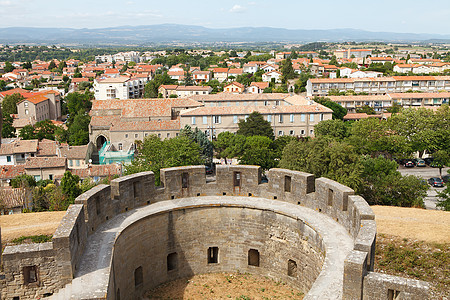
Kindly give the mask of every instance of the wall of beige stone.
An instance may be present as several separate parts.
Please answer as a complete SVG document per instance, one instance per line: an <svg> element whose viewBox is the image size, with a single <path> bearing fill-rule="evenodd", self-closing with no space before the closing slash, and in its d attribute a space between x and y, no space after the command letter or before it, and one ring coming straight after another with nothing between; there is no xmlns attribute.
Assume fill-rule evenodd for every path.
<svg viewBox="0 0 450 300"><path fill-rule="evenodd" d="M116 290L120 292L120 299L137 299L144 292L165 282L198 274L217 272L244 272L268 276L287 283L307 293L321 271L324 257L321 238L314 230L300 220L271 212L254 209L231 207L207 207L172 211L142 219L127 227L115 241L113 263L115 272L114 279ZM248 253L251 248L259 251L260 258L259 266L248 266ZM208 247L218 247L217 263L208 263ZM178 266L173 270L167 270L168 255L172 253L176 253ZM288 276L288 260L296 261L297 269L295 276ZM135 270L142 266L143 282L135 286ZM165 234L154 234L155 230Z"/></svg>
<svg viewBox="0 0 450 300"><path fill-rule="evenodd" d="M78 266L88 235L95 231L99 225L117 215L137 207L165 200L209 195L259 197L288 202L292 204L305 206L325 214L344 226L355 241L354 249L346 259L344 271L344 299L362 299L364 290L373 294L378 286L383 292L392 280L375 276L373 272L374 253L376 230L373 211L363 198L354 195L354 190L326 178L315 179L314 175L291 170L273 169L267 172L269 183L261 183L261 168L257 166L238 166L220 165L216 169L216 180L207 183L204 166L195 166L171 168L161 170L161 186L156 187L153 172L145 172L114 179L110 186L101 185L76 198L76 204L70 207L54 235L51 252L43 248L43 255L50 258L38 262L40 269L45 270L56 264L57 273L53 275L54 285L47 285L45 291L51 286L54 292L71 280ZM155 222L154 227L142 228L141 232L134 230L134 225L124 231L115 246L114 263L120 263L120 257L127 261L129 254L122 253L120 249L125 249L133 255L132 249L140 245L136 232L146 235L145 230L156 230L163 233L153 237L155 245L170 241L172 235L172 241L185 241L173 237L184 229L180 227L169 230L168 225L181 224L187 221L175 211L170 222L167 214L144 222ZM36 294L44 288L31 288L19 283L20 270L24 265L24 261L11 254L16 252L15 247L8 246L3 256L8 262L3 274L17 274L2 283L2 299L10 299L5 297L6 288L11 289L18 293ZM197 260L205 256L202 249L179 258L190 264L196 273L208 272L208 266L201 266ZM407 294L419 290L426 295L428 286L424 282L408 281L397 285L397 292ZM202 229L195 237L206 241L209 236L201 218L184 225L191 230ZM116 292L115 284L125 294L125 290L135 285L128 285L131 276L121 279L113 266L111 273L118 280L110 290ZM256 232L250 240L242 242L241 248L259 240L259 244L268 239L265 230L260 229L261 239ZM153 286L162 280L171 280L190 272L181 268L175 277L155 277L155 282L150 281L145 286ZM299 287L305 290L311 283L317 274L311 271L306 277L304 285ZM224 243L223 236L216 242L221 248L228 249L223 253L238 253ZM21 250L21 257L32 256L34 252L40 253L39 248ZM234 261L239 266L245 267L242 252ZM272 274L267 265L258 269L265 274ZM228 209L219 210L213 214L222 216ZM147 260L157 254L144 251L149 258L141 258ZM131 263L124 275L137 267ZM239 174L239 183L236 187L235 174ZM311 259L315 261L321 260L313 255ZM250 209L235 208L243 212ZM388 295L383 295L380 299L387 299ZM211 222L221 221L221 217ZM160 262L147 262L154 265ZM124 234L130 230L130 236ZM231 260L227 268L232 267ZM254 216L256 221L261 216ZM151 278L149 273L144 278ZM171 249L167 244L165 250Z"/></svg>

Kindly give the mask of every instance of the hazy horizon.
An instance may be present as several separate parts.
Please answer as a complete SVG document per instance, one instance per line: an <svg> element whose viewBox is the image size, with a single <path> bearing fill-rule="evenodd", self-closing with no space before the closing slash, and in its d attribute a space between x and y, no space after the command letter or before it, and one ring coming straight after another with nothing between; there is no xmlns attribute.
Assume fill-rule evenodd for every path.
<svg viewBox="0 0 450 300"><path fill-rule="evenodd" d="M0 28L17 27L92 29L131 26L170 24L191 25L217 29L244 27L266 27L290 29L324 29L351 29L375 32L410 33L440 34L445 35L450 34L448 23L450 16L450 2L443 0L432 0L425 3L418 0L404 0L394 1L380 0L375 3L361 5L361 1L349 0L343 3L331 0L324 0L319 3L307 1L279 1L275 3L267 0L253 1L238 1L226 3L199 0L190 2L177 0L166 2L160 2L137 0L121 1L117 0L103 1L92 1L80 0L76 2L49 0L0 0L0 11L3 21Z"/></svg>

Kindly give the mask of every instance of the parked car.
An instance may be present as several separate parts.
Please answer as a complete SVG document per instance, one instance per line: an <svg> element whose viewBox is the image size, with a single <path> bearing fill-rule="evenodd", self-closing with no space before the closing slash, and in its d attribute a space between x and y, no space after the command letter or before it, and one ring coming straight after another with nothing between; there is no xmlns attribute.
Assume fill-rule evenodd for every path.
<svg viewBox="0 0 450 300"><path fill-rule="evenodd" d="M433 157L427 157L429 158L425 158L424 160L426 164L426 165L430 165L432 163L433 159Z"/></svg>
<svg viewBox="0 0 450 300"><path fill-rule="evenodd" d="M416 166L419 167L426 167L426 164L424 160L422 159L417 159L416 162Z"/></svg>
<svg viewBox="0 0 450 300"><path fill-rule="evenodd" d="M442 179L437 177L432 177L434 178L429 178L428 181L429 184L434 187L442 187L444 186L443 183Z"/></svg>
<svg viewBox="0 0 450 300"><path fill-rule="evenodd" d="M205 171L206 175L212 175L213 173L213 169L209 166L205 166Z"/></svg>
<svg viewBox="0 0 450 300"><path fill-rule="evenodd" d="M444 183L448 183L450 180L450 175L444 175L442 178L442 179Z"/></svg>
<svg viewBox="0 0 450 300"><path fill-rule="evenodd" d="M412 160L408 160L404 165L406 167L414 167L415 165L413 161Z"/></svg>

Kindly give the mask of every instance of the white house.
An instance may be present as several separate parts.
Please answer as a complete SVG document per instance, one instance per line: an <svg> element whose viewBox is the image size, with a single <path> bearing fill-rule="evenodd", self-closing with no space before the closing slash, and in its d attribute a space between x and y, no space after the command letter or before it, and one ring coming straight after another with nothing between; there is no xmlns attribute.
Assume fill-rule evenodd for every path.
<svg viewBox="0 0 450 300"><path fill-rule="evenodd" d="M262 94L265 88L269 87L269 82L252 82L248 88L247 86L246 92L252 94Z"/></svg>
<svg viewBox="0 0 450 300"><path fill-rule="evenodd" d="M144 78L137 78L120 77L116 78L109 78L101 80L94 80L94 92L96 100L117 99L132 99L141 98L143 94L145 83L148 81Z"/></svg>
<svg viewBox="0 0 450 300"><path fill-rule="evenodd" d="M258 70L258 66L257 64L253 64L247 63L243 65L243 73L249 73L253 74L257 72Z"/></svg>
<svg viewBox="0 0 450 300"><path fill-rule="evenodd" d="M262 78L263 82L271 82L272 80L272 79L277 83L281 83L281 79L282 73L277 71L271 71L262 75Z"/></svg>

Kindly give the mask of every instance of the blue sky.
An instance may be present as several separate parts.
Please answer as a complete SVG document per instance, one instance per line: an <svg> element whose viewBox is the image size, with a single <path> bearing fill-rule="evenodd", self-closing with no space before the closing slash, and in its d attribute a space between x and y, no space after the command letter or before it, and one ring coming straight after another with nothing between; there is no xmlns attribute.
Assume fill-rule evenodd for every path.
<svg viewBox="0 0 450 300"><path fill-rule="evenodd" d="M214 28L223 28L247 26L258 27L267 26L294 29L317 29L350 28L377 31L450 34L450 0L380 0L376 1L358 0L290 0L221 1L185 0L148 1L142 0L87 0L70 1L64 0L0 0L1 27L10 27L15 26L90 28L112 27L126 25L145 25L169 23L196 25Z"/></svg>

